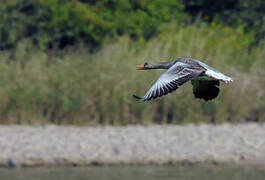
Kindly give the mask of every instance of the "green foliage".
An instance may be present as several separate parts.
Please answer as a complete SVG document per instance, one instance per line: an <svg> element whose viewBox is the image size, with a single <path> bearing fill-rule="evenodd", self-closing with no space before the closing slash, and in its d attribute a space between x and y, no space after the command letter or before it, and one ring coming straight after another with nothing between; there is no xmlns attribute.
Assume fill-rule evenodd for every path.
<svg viewBox="0 0 265 180"><path fill-rule="evenodd" d="M243 25L244 28L248 30L253 29L257 32L256 40L264 39L265 31L265 1L261 0L225 0L221 1L201 0L188 0L190 1L181 0L184 4L186 12L190 13L195 19L199 15L204 19L208 21L213 21L221 22L226 24L235 25Z"/></svg>
<svg viewBox="0 0 265 180"><path fill-rule="evenodd" d="M47 54L38 50L27 41L20 43L15 53L15 61L9 61L7 52L0 52L0 123L17 123L40 124L52 123L63 124L109 124L120 125L137 123L142 124L156 123L160 124L173 123L225 122L230 121L238 122L245 121L264 121L265 96L264 91L265 86L264 75L264 59L265 51L264 46L255 47L250 54L247 49L254 38L253 34L242 34L242 28L232 28L225 26L211 26L203 24L199 25L179 26L173 25L169 28L162 28L159 36L147 42L137 41L132 41L126 36L119 38L117 42L110 41L103 43L102 49L92 54L81 48L73 52L72 51L54 52L65 55L54 56L52 52ZM132 94L143 95L163 71L159 70L149 71L137 71L135 66L148 60L159 61L169 61L182 56L197 58L230 76L234 79L234 83L226 85L221 84L219 97L212 101L206 102L194 98L190 83L185 84L175 92L151 102L137 102L132 98Z"/></svg>
<svg viewBox="0 0 265 180"><path fill-rule="evenodd" d="M190 0L188 1L180 0L87 0L16 0L12 1L0 1L0 49L14 49L19 42L29 38L33 44L43 49L50 49L63 48L66 46L78 45L83 44L89 46L91 49L99 47L107 35L115 38L120 35L128 35L135 40L140 39L143 41L148 40L156 35L160 33L160 28L173 22L178 23L186 21L190 16L194 19L201 17L201 19L211 23L223 24L243 27L245 30L257 33L255 42L262 40L265 34L265 1L261 0L226 0L222 1L200 0Z"/></svg>
<svg viewBox="0 0 265 180"><path fill-rule="evenodd" d="M180 20L184 18L183 7L180 2L172 0L154 0L136 1L124 0L120 1L108 0L89 1L83 0L18 0L13 3L9 3L0 7L0 49L9 49L16 46L21 39L30 38L33 44L37 45L43 49L47 47L52 48L62 48L69 45L81 44L81 43L89 45L91 47L96 47L101 44L106 35L113 36L127 34L134 38L140 38L148 39L154 35L160 25L172 21Z"/></svg>
<svg viewBox="0 0 265 180"><path fill-rule="evenodd" d="M220 1L202 0L190 0L188 1L182 0L183 4L184 3L186 11L193 15L194 16L201 15L202 17L206 17L206 20L211 20L217 15L228 16L232 14L230 13L238 10L236 9L235 8L241 3L238 3L238 0L224 0Z"/></svg>
<svg viewBox="0 0 265 180"><path fill-rule="evenodd" d="M173 0L165 0L167 1L159 0L143 0L145 1L138 0L134 1L128 0L117 1L109 0L101 0L96 2L96 6L103 10L102 14L103 18L109 22L113 22L113 28L120 34L128 34L134 37L143 37L149 39L156 31L158 26L163 23L167 23L171 21L178 21L183 19L184 15L182 11L183 7L182 4L177 1Z"/></svg>
<svg viewBox="0 0 265 180"><path fill-rule="evenodd" d="M1 19L0 26L0 49L8 49L13 47L20 41L24 38L32 38L32 41L35 42L38 40L38 34L42 34L42 31L45 31L46 26L45 22L50 21L49 15L50 13L48 7L44 5L34 1L18 1L17 3L0 7L0 15ZM41 37L44 38L46 37Z"/></svg>
<svg viewBox="0 0 265 180"><path fill-rule="evenodd" d="M237 12L234 12L232 16L234 22L236 21L243 25L248 29L254 29L257 31L257 35L256 40L259 41L263 39L264 39L265 35L265 10L264 12L265 6L265 1L261 0L254 0L256 1L250 0L238 0L238 3Z"/></svg>

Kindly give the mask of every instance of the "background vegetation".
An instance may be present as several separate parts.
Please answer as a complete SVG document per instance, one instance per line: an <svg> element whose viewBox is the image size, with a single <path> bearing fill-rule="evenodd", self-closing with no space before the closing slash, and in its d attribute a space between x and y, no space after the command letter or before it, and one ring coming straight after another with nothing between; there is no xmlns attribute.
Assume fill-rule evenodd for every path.
<svg viewBox="0 0 265 180"><path fill-rule="evenodd" d="M127 34L135 39L140 37L148 39L155 34L157 29L161 24L170 22L175 19L181 19L184 17L183 6L180 2L173 0L169 0L165 1L161 0L146 1L136 0L137 1L125 0L116 1L114 0L99 0L95 1L87 0L21 0L8 3L0 8L0 15L3 19L0 24L0 30L2 39L0 46L3 49L14 48L21 39L28 38L35 44L43 48L62 48L66 46L83 43L93 48L97 47L103 40L106 35L114 37L123 34Z"/></svg>
<svg viewBox="0 0 265 180"><path fill-rule="evenodd" d="M255 0L255 7L247 1L216 1L208 9L210 1L204 0L196 1L152 0L154 1L106 0L89 1L83 0L27 0L6 1L2 0L0 8L0 76L0 123L19 123L42 124L46 123L69 124L117 124L139 123L143 124L154 123L220 122L237 122L256 121L261 122L265 120L265 63L263 58L265 54L264 39L262 35L264 31L264 12L260 8L265 7L263 1ZM132 94L143 95L157 78L162 71L136 71L135 65L149 60L158 61L169 61L182 56L200 59L234 78L234 83L230 85L222 85L220 94L217 99L207 102L200 100L194 99L190 83L186 84L175 92L165 97L151 102L141 103L133 100Z"/></svg>

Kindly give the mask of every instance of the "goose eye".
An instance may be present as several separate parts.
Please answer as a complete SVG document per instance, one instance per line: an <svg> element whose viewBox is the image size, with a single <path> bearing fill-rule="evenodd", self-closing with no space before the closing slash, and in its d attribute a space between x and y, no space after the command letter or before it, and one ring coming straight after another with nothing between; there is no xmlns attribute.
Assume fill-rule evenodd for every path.
<svg viewBox="0 0 265 180"><path fill-rule="evenodd" d="M145 66L149 63L145 62L147 63L144 63L144 67Z"/></svg>

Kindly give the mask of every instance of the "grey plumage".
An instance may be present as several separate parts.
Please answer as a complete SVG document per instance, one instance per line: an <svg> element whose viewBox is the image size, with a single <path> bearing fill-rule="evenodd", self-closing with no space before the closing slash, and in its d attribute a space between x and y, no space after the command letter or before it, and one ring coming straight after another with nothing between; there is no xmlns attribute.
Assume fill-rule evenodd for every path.
<svg viewBox="0 0 265 180"><path fill-rule="evenodd" d="M219 91L219 81L228 82L232 82L231 78L222 74L222 73L215 69L203 63L198 60L189 58L179 58L174 61L166 63L147 62L143 65L139 65L140 69L169 69L161 75L152 87L148 90L146 94L142 97L143 101L148 101L167 94L172 92L176 90L183 84L188 81L192 80L193 92L196 98L202 98L205 100L210 100L214 98L218 95ZM197 77L207 77L207 79L203 78L203 79ZM142 99L139 97L134 95L135 98Z"/></svg>

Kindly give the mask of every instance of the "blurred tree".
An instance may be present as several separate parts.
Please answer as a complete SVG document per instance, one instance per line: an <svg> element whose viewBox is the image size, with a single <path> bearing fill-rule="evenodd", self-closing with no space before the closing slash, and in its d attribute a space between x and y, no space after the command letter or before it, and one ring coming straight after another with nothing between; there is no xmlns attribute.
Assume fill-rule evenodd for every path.
<svg viewBox="0 0 265 180"><path fill-rule="evenodd" d="M8 3L0 8L0 15L1 19L0 24L0 49L7 49L15 46L17 42L24 38L28 38L32 39L33 43L45 48L47 47L51 48L56 47L62 48L69 45L84 43L92 47L98 47L106 35L114 36L117 35L127 34L133 38L141 38L148 39L153 36L161 24L184 19L183 6L179 1L171 0L146 0L142 1L138 0L133 1L131 0L62 0L19 0L13 3Z"/></svg>
<svg viewBox="0 0 265 180"><path fill-rule="evenodd" d="M40 33L46 29L45 22L50 21L50 13L49 8L45 5L37 2L24 0L11 5L8 5L0 7L0 49L8 49L14 47L21 39L30 37L34 43L39 39L35 36L37 32Z"/></svg>
<svg viewBox="0 0 265 180"><path fill-rule="evenodd" d="M237 11L233 13L234 22L236 20L237 20L244 25L247 29L251 29L254 28L257 32L257 36L256 38L257 42L258 42L265 37L265 1L263 0L238 0Z"/></svg>
<svg viewBox="0 0 265 180"><path fill-rule="evenodd" d="M224 0L220 1L202 0L191 0L187 1L183 0L182 1L185 6L185 10L189 13L195 18L199 15L201 15L201 18L205 20L210 21L214 20L219 22L223 22L231 25L237 25L239 24L244 26L246 30L250 30L254 29L257 33L257 41L264 38L265 32L265 1L263 0Z"/></svg>
<svg viewBox="0 0 265 180"><path fill-rule="evenodd" d="M224 0L220 1L202 0L187 0L189 1L182 0L185 6L185 10L189 13L194 17L200 15L205 19L211 21L216 15L227 16L231 15L231 11L232 13L235 9L238 3L238 0Z"/></svg>
<svg viewBox="0 0 265 180"><path fill-rule="evenodd" d="M261 0L225 0L221 1L201 0L191 0L187 1L183 0L15 0L11 1L5 0L0 0L0 49L7 49L14 48L18 42L25 38L29 39L36 45L43 49L50 48L64 48L65 46L78 44L82 43L93 48L98 47L106 36L114 36L127 34L134 39L148 40L155 35L161 25L173 22L180 22L189 17L184 11L188 12L195 20L199 15L204 20L210 22L244 26L246 30L255 30L257 33L257 40L263 39L265 34L265 1Z"/></svg>

